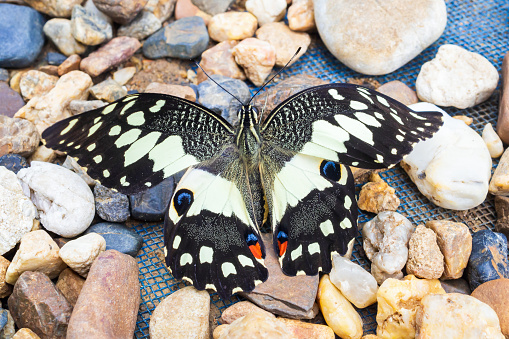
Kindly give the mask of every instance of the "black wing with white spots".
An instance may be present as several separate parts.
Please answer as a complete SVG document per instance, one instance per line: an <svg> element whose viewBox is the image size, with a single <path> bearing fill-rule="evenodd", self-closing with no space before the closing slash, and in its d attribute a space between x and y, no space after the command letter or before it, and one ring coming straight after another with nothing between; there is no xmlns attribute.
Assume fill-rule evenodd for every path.
<svg viewBox="0 0 509 339"><path fill-rule="evenodd" d="M410 153L414 144L433 135L442 124L442 114L435 112L414 112L405 105L387 96L364 87L350 84L328 84L307 89L287 99L273 110L263 124L262 133L264 140L280 148L298 153L315 156L353 166L372 169L389 167L401 161L406 154Z"/></svg>
<svg viewBox="0 0 509 339"><path fill-rule="evenodd" d="M78 163L87 169L89 175L107 187L115 188L124 193L134 193L148 188L179 171L210 158L233 140L233 129L224 119L204 107L180 98L168 95L147 93L127 96L104 107L62 120L45 130L42 135L45 146L63 152L77 159Z"/></svg>

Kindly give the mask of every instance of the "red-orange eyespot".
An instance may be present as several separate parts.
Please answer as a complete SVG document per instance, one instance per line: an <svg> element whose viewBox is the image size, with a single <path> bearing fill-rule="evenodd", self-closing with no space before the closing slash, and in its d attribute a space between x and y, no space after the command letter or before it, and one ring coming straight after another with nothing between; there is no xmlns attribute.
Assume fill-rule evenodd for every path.
<svg viewBox="0 0 509 339"><path fill-rule="evenodd" d="M280 241L278 241L279 253L280 258L282 256L283 256L286 251L288 242L286 241L285 240L282 244Z"/></svg>
<svg viewBox="0 0 509 339"><path fill-rule="evenodd" d="M261 248L259 243L257 242L256 244L252 245L249 246L249 248L252 253L255 257L255 258L260 259L262 258L262 253Z"/></svg>

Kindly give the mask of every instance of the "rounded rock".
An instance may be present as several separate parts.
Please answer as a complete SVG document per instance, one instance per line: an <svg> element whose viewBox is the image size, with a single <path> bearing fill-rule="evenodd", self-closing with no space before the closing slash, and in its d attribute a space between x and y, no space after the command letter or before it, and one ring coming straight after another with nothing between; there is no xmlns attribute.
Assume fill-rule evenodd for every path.
<svg viewBox="0 0 509 339"><path fill-rule="evenodd" d="M67 18L71 16L72 9L75 5L79 5L83 0L26 0L25 2L38 11L47 14L51 17L60 17Z"/></svg>
<svg viewBox="0 0 509 339"><path fill-rule="evenodd" d="M236 0L191 0L191 2L201 10L209 14L214 15L225 12L235 1Z"/></svg>
<svg viewBox="0 0 509 339"><path fill-rule="evenodd" d="M403 82L396 80L388 82L377 88L377 91L390 97L406 105L416 104L419 101L415 92L405 84Z"/></svg>
<svg viewBox="0 0 509 339"><path fill-rule="evenodd" d="M288 9L287 13L288 23L291 30L294 31L307 32L316 30L316 25L314 15L314 9L313 0L294 0L291 5Z"/></svg>
<svg viewBox="0 0 509 339"><path fill-rule="evenodd" d="M232 52L233 48L238 44L238 41L232 40L227 40L219 43L213 47L202 52L200 64L201 68L197 70L198 84L208 79L208 78L203 71L204 69L209 76L217 74L231 78L245 80L246 77L243 71L235 61Z"/></svg>
<svg viewBox="0 0 509 339"><path fill-rule="evenodd" d="M54 88L59 78L55 76L49 75L43 72L35 70L30 70L21 76L20 83L20 89L21 93L25 100L29 100L36 96L41 96L45 94Z"/></svg>
<svg viewBox="0 0 509 339"><path fill-rule="evenodd" d="M147 0L132 0L128 1L108 0L93 0L94 3L98 10L99 10L111 18L115 22L120 24L125 25L132 21L136 16L143 8L147 2Z"/></svg>
<svg viewBox="0 0 509 339"><path fill-rule="evenodd" d="M60 249L59 254L63 261L72 269L77 273L86 278L93 262L99 254L105 251L106 247L106 241L102 236L96 233L89 233L67 243Z"/></svg>
<svg viewBox="0 0 509 339"><path fill-rule="evenodd" d="M412 274L420 278L429 279L437 279L441 277L444 271L444 258L437 243L437 235L431 230L419 224L416 228L409 241L409 245L408 260L406 266L406 271L408 274Z"/></svg>
<svg viewBox="0 0 509 339"><path fill-rule="evenodd" d="M79 5L75 5L72 11L71 28L73 37L79 42L85 45L95 46L100 44L107 40L110 40L113 36L112 26L109 23L93 13L88 11L83 7Z"/></svg>
<svg viewBox="0 0 509 339"><path fill-rule="evenodd" d="M72 25L71 20L65 19L55 18L46 22L43 28L45 34L57 47L64 55L69 56L75 54L83 54L86 50L86 46L76 41L72 34Z"/></svg>
<svg viewBox="0 0 509 339"><path fill-rule="evenodd" d="M101 82L93 86L89 90L90 94L95 98L99 100L105 101L110 103L120 99L127 95L127 91L119 84L114 80L110 78Z"/></svg>
<svg viewBox="0 0 509 339"><path fill-rule="evenodd" d="M136 257L143 244L143 239L136 231L121 224L106 222L91 225L86 231L85 234L96 233L103 237L106 242L106 250L115 250L121 253L127 254L133 257Z"/></svg>
<svg viewBox="0 0 509 339"><path fill-rule="evenodd" d="M495 311L498 316L502 333L506 338L509 337L509 279L502 278L494 280L484 283L476 288L472 293L471 296L490 306Z"/></svg>
<svg viewBox="0 0 509 339"><path fill-rule="evenodd" d="M286 0L247 0L245 4L246 10L253 14L257 19L260 26L270 23L280 21L284 17L286 13L286 9L287 5Z"/></svg>
<svg viewBox="0 0 509 339"><path fill-rule="evenodd" d="M208 25L208 31L211 39L219 42L229 40L242 40L253 36L258 25L256 17L250 13L246 12L229 12L218 14L212 17Z"/></svg>
<svg viewBox="0 0 509 339"><path fill-rule="evenodd" d="M276 53L274 48L270 43L254 38L247 38L242 41L231 50L236 62L243 68L248 79L256 86L262 86L275 65L276 57Z"/></svg>
<svg viewBox="0 0 509 339"><path fill-rule="evenodd" d="M242 339L248 337L264 339L276 338L287 339L295 338L289 333L288 329L284 323L266 314L253 312L255 313L250 313L243 317L238 319L229 325L223 327L221 333L214 332L218 339Z"/></svg>
<svg viewBox="0 0 509 339"><path fill-rule="evenodd" d="M129 204L128 197L121 193L105 187L99 184L94 186L94 192L96 211L97 213L103 220L111 222L121 222L125 221L129 218L130 214L129 209Z"/></svg>
<svg viewBox="0 0 509 339"><path fill-rule="evenodd" d="M40 136L35 125L31 122L23 119L15 118L8 118L10 117L0 115L0 156L7 154L18 154L22 156L27 157L34 153L40 141Z"/></svg>
<svg viewBox="0 0 509 339"><path fill-rule="evenodd" d="M127 25L119 27L117 34L119 36L127 36L142 40L151 35L162 27L161 21L151 12L145 10L136 16L134 20Z"/></svg>
<svg viewBox="0 0 509 339"><path fill-rule="evenodd" d="M496 158L500 157L503 153L504 149L502 141L498 135L495 131L490 123L487 123L484 128L482 133L482 137L486 144L492 158Z"/></svg>

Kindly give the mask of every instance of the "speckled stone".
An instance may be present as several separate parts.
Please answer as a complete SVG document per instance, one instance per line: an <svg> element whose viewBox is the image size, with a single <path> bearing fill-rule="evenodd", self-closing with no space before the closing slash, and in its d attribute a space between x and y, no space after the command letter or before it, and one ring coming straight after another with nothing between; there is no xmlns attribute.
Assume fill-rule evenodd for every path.
<svg viewBox="0 0 509 339"><path fill-rule="evenodd" d="M17 174L19 170L23 168L27 168L30 166L29 165L26 159L20 155L16 154L7 154L0 157L0 166L6 167L9 170Z"/></svg>
<svg viewBox="0 0 509 339"><path fill-rule="evenodd" d="M99 233L106 241L106 250L114 250L135 257L143 244L143 238L139 235L133 229L129 228L122 224L107 222L103 222L91 226L86 230L85 234L92 233Z"/></svg>
<svg viewBox="0 0 509 339"><path fill-rule="evenodd" d="M28 101L34 97L43 95L49 92L53 88L54 88L59 78L56 76L49 75L41 71L33 70L29 70L28 72L24 73L21 77L19 85L20 87L20 91L24 99Z"/></svg>
<svg viewBox="0 0 509 339"><path fill-rule="evenodd" d="M0 312L2 313L2 317L6 317L4 319L6 318L6 322L2 329L0 331L0 338L3 339L8 339L12 338L15 333L15 324L10 312L8 310L4 310L0 308Z"/></svg>
<svg viewBox="0 0 509 339"><path fill-rule="evenodd" d="M69 56L73 54L83 54L86 50L86 46L75 40L72 34L72 25L71 20L58 18L53 18L46 22L43 28L45 34L56 46L64 55Z"/></svg>
<svg viewBox="0 0 509 339"><path fill-rule="evenodd" d="M40 141L40 136L35 127L34 124L27 120L16 118L8 118L10 117L0 115L0 156L11 153L18 154L22 156L30 156L36 149Z"/></svg>
<svg viewBox="0 0 509 339"><path fill-rule="evenodd" d="M132 218L144 221L159 221L164 219L165 213L175 189L176 184L173 176L164 180L157 185L145 191L134 194L129 196Z"/></svg>
<svg viewBox="0 0 509 339"><path fill-rule="evenodd" d="M408 260L406 264L406 270L408 274L412 274L419 278L430 279L437 279L442 276L444 269L444 257L441 252L437 242L437 236L432 230L422 225L418 225L416 228L409 241Z"/></svg>
<svg viewBox="0 0 509 339"><path fill-rule="evenodd" d="M113 102L127 95L127 91L120 85L112 79L107 79L95 85L90 88L90 93L94 98L108 102Z"/></svg>
<svg viewBox="0 0 509 339"><path fill-rule="evenodd" d="M96 212L103 220L111 222L124 222L130 217L129 208L129 202L127 196L99 184L94 186L94 195Z"/></svg>
<svg viewBox="0 0 509 339"><path fill-rule="evenodd" d="M142 40L151 35L162 27L161 22L152 12L147 11L143 10L134 20L127 25L119 27L117 34L119 36L129 36L137 39Z"/></svg>
<svg viewBox="0 0 509 339"><path fill-rule="evenodd" d="M236 1L234 0L191 0L191 2L201 10L209 14L213 15L221 13L226 12L229 7Z"/></svg>
<svg viewBox="0 0 509 339"><path fill-rule="evenodd" d="M113 36L112 26L107 22L92 12L87 11L84 7L77 5L73 7L71 22L72 34L75 39L85 45L90 45L94 46L102 43L107 40L110 40Z"/></svg>

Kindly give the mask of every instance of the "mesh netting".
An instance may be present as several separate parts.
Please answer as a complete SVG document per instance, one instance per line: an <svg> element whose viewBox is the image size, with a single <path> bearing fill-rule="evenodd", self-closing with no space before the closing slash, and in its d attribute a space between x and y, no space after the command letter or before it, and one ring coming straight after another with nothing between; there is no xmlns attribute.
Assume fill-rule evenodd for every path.
<svg viewBox="0 0 509 339"><path fill-rule="evenodd" d="M455 44L463 47L470 51L479 53L485 57L500 71L503 58L509 46L509 3L505 0L469 1L447 1L448 23L441 38L403 67L388 75L372 77L382 84L392 80L399 80L414 88L415 81L422 64L432 59L435 55L439 46L446 44ZM149 338L149 325L150 317L156 306L166 297L187 284L175 280L164 265L163 244L163 223L152 224L134 224L135 230L144 238L144 244L137 258L140 270L141 296L142 297L135 334L135 338ZM435 206L420 193L403 170L398 166L381 174L382 178L395 189L401 203L397 211L407 217L415 227L429 220L446 219L465 223L473 232L486 228L492 229L496 217L491 196L481 205L468 211L461 212L448 210ZM366 77L347 68L330 54L316 34L307 53L281 76L285 78L299 74L308 74L332 82L343 82L350 78L362 78ZM479 133L487 122L496 124L499 91L496 91L489 100L472 108L461 111L453 108L445 110L451 115L462 114L473 118L474 122L471 126ZM234 296L227 300L221 300L216 293L212 294L211 317L212 324L216 320L224 309L242 299ZM374 333L376 328L376 305L358 311L363 320L365 333ZM360 232L355 244L352 260L368 270L370 264L363 253ZM364 214L360 211L359 224L372 218L374 214Z"/></svg>

